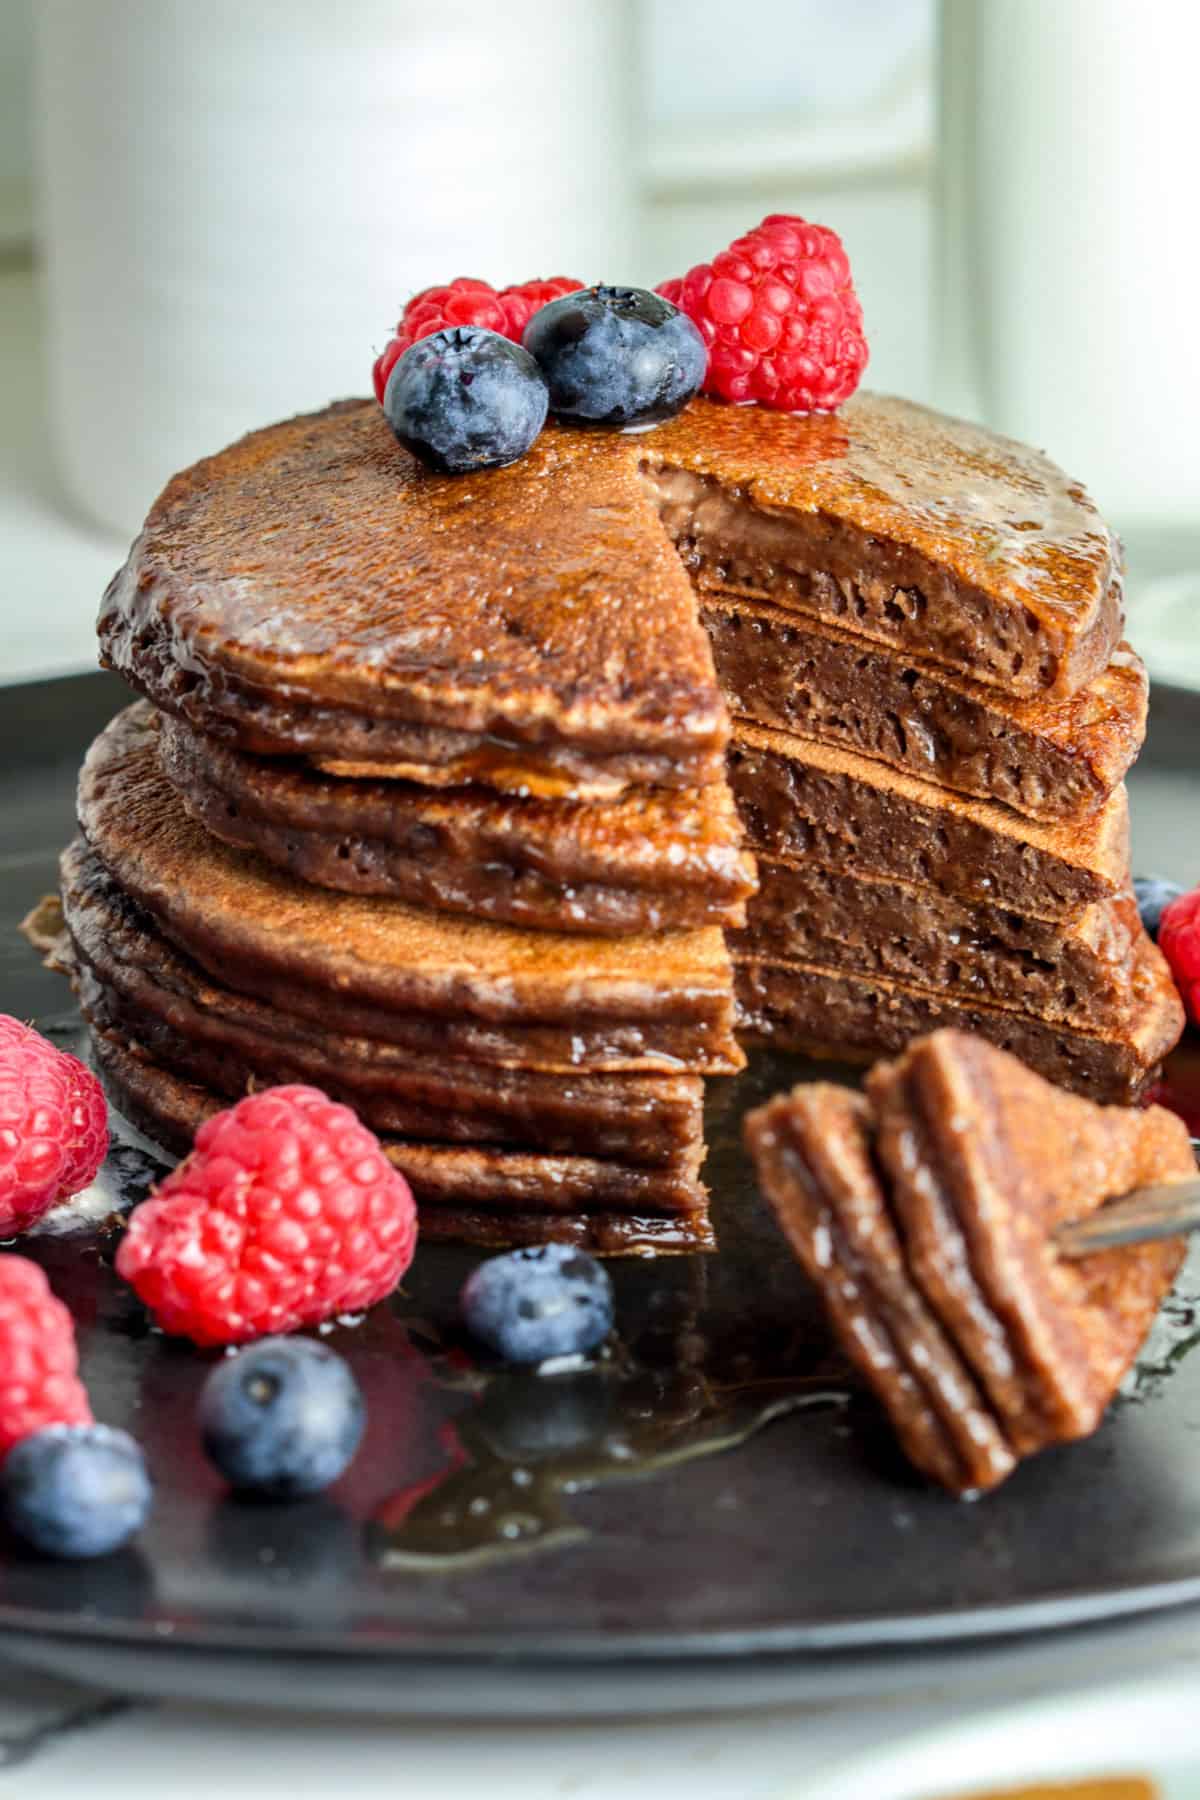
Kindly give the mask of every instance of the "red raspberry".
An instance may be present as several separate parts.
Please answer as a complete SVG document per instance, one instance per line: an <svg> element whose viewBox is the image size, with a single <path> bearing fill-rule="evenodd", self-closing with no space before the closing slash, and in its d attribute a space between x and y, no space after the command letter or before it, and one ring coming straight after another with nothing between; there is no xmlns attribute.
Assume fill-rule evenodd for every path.
<svg viewBox="0 0 1200 1800"><path fill-rule="evenodd" d="M193 1152L131 1215L115 1264L165 1331L205 1345L233 1343L318 1323L337 1314L364 1310L391 1292L413 1259L417 1214L409 1186L353 1112L313 1087L294 1085L264 1090L213 1116L197 1132Z"/></svg>
<svg viewBox="0 0 1200 1800"><path fill-rule="evenodd" d="M20 1440L51 1425L85 1425L94 1422L87 1395L78 1377L78 1362L72 1318L66 1306L52 1294L42 1268L19 1255L0 1254L0 1458Z"/></svg>
<svg viewBox="0 0 1200 1800"><path fill-rule="evenodd" d="M107 1110L103 1092L95 1076L76 1058L60 1051L29 1027L8 1016L0 1014L0 1236L11 1237L34 1225L54 1204L83 1190L95 1177L108 1148Z"/></svg>
<svg viewBox="0 0 1200 1800"><path fill-rule="evenodd" d="M449 325L471 325L492 330L518 343L531 314L559 296L580 289L584 284L574 279L561 276L544 280L534 280L497 290L482 280L460 276L448 285L428 288L413 296L405 308L394 335L374 364L373 382L376 399L381 405L387 380L396 361L411 344Z"/></svg>
<svg viewBox="0 0 1200 1800"><path fill-rule="evenodd" d="M1200 1025L1200 885L1169 902L1162 912L1158 933L1158 944L1166 959L1190 1020L1195 1025Z"/></svg>
<svg viewBox="0 0 1200 1800"><path fill-rule="evenodd" d="M791 215L772 214L707 264L698 265L682 278L663 282L657 291L692 317L710 349L705 391L731 401L797 412L832 411L855 391L868 359L860 307L841 240L833 231Z"/></svg>

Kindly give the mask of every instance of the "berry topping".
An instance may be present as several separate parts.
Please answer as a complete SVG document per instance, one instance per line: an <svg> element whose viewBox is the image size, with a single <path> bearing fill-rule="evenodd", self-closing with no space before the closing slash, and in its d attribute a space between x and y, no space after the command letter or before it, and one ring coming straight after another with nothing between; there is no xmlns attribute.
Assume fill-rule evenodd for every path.
<svg viewBox="0 0 1200 1800"><path fill-rule="evenodd" d="M524 333L523 343L538 363L550 391L550 410L572 422L624 426L654 423L676 414L697 391L704 377L706 358L704 343L694 324L673 304L646 290L600 286L584 289L551 302L534 315Z"/></svg>
<svg viewBox="0 0 1200 1800"><path fill-rule="evenodd" d="M207 1377L199 1401L199 1420L204 1448L211 1462L234 1488L286 1499L318 1492L339 1478L357 1453L365 1429L366 1411L362 1393L346 1362L324 1345L306 1338L267 1338L219 1364Z"/></svg>
<svg viewBox="0 0 1200 1800"><path fill-rule="evenodd" d="M193 1153L132 1213L115 1264L163 1329L203 1345L235 1343L365 1309L389 1294L412 1261L417 1231L415 1206L407 1183L353 1112L312 1087L293 1085L264 1090L213 1116L197 1131Z"/></svg>
<svg viewBox="0 0 1200 1800"><path fill-rule="evenodd" d="M419 292L408 302L394 335L374 365L374 387L377 400L382 404L388 376L398 357L416 341L451 325L475 326L496 332L519 344L526 324L534 312L557 297L583 287L582 282L562 276L543 280L534 280L499 290L479 279L460 277L445 286L432 287Z"/></svg>
<svg viewBox="0 0 1200 1800"><path fill-rule="evenodd" d="M1152 939L1157 939L1162 914L1165 907L1183 892L1180 886L1157 877L1134 877L1133 889L1143 927Z"/></svg>
<svg viewBox="0 0 1200 1800"><path fill-rule="evenodd" d="M93 1420L88 1398L78 1375L78 1361L72 1317L65 1305L53 1295L41 1267L18 1255L0 1255L0 1457L5 1457L15 1444L51 1425L86 1425Z"/></svg>
<svg viewBox="0 0 1200 1800"><path fill-rule="evenodd" d="M842 242L833 231L795 216L774 213L707 264L696 265L685 277L665 282L657 290L683 310L697 324L709 352L705 391L730 401L798 412L829 411L841 405L856 389L868 359L861 312Z"/></svg>
<svg viewBox="0 0 1200 1800"><path fill-rule="evenodd" d="M456 473L509 464L526 453L545 424L548 402L547 388L532 357L522 348L491 330L453 327L423 339L401 355L388 378L383 404L385 415L400 442L430 468L441 472Z"/></svg>
<svg viewBox="0 0 1200 1800"><path fill-rule="evenodd" d="M508 1361L529 1364L592 1350L607 1336L613 1324L613 1294L609 1276L594 1258L570 1246L553 1243L500 1255L480 1265L466 1281L459 1301L466 1327L481 1342Z"/></svg>
<svg viewBox="0 0 1200 1800"><path fill-rule="evenodd" d="M81 1191L93 1181L108 1148L107 1107L98 1079L76 1058L61 1051L29 1027L8 1016L0 1014L0 1236L11 1237L31 1227L56 1203Z"/></svg>
<svg viewBox="0 0 1200 1800"><path fill-rule="evenodd" d="M143 1526L150 1510L153 1490L139 1445L125 1431L98 1425L53 1426L25 1439L10 1453L0 1478L5 1521L18 1536L46 1555L76 1559L99 1557L118 1548Z"/></svg>
<svg viewBox="0 0 1200 1800"><path fill-rule="evenodd" d="M1171 899L1161 913L1158 932L1158 944L1168 962L1173 979L1183 1001L1189 1020L1195 1025L1200 1025L1200 886Z"/></svg>

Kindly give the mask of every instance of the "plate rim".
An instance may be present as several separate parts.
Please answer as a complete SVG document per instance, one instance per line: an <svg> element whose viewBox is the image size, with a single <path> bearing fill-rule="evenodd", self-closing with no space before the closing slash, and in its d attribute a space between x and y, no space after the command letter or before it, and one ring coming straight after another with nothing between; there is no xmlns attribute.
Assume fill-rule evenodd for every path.
<svg viewBox="0 0 1200 1800"><path fill-rule="evenodd" d="M1034 1599L987 1607L902 1614L886 1621L866 1614L826 1624L715 1628L674 1633L608 1630L601 1634L539 1629L516 1635L458 1632L438 1638L413 1633L401 1637L393 1626L350 1643L339 1631L290 1631L271 1626L177 1622L171 1619L111 1620L0 1604L0 1648L6 1636L34 1636L57 1642L146 1649L277 1655L345 1661L418 1661L448 1667L482 1661L529 1665L570 1663L574 1668L625 1663L697 1663L758 1657L799 1657L946 1649L967 1644L1001 1644L1022 1636L1045 1638L1072 1629L1200 1605L1200 1575L1095 1593L1043 1594Z"/></svg>

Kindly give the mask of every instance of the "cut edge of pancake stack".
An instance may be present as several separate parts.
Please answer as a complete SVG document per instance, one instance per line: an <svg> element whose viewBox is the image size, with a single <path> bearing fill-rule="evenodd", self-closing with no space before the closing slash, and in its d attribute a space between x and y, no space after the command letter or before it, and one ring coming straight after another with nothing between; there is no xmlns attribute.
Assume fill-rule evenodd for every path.
<svg viewBox="0 0 1200 1800"><path fill-rule="evenodd" d="M864 1063L942 1025L979 1033L1053 1081L1099 1101L1137 1101L1183 1030L1184 1014L1165 961L1142 927L1132 890L1126 775L1144 740L1148 691L1144 667L1120 635L1121 611L1096 607L1089 658L1073 666L1069 652L1041 656L1036 691L1020 693L996 678L1010 637L1003 614L981 611L937 663L923 635L923 592L892 586L880 624L881 568L848 576L844 546L828 545L843 574L807 569L796 554L765 568L735 542L754 543L752 508L741 498L683 534L733 723L727 771L759 873L745 927L730 930L742 1037L779 1047ZM950 557L940 572L967 605L969 585ZM1017 650L1008 664L1029 687L1028 656ZM772 521L774 549L786 551L786 534ZM1120 588L1114 557L1108 592Z"/></svg>
<svg viewBox="0 0 1200 1800"><path fill-rule="evenodd" d="M63 895L73 974L110 1089L148 1134L183 1150L200 1119L256 1084L308 1079L355 1106L415 1186L426 1232L489 1245L565 1237L602 1252L703 1248L713 1243L701 1178L703 1077L737 1070L734 991L745 1031L781 1045L865 1059L941 1022L967 1025L1094 1097L1133 1099L1182 1026L1177 999L1131 905L1123 777L1145 729L1145 675L1123 648L1113 544L1084 496L1041 458L903 403L862 396L833 421L696 403L645 440L549 428L522 463L478 477L433 478L416 468L370 404L349 403L257 433L169 483L104 603L103 656L145 696L96 741L80 780L80 838L63 859Z"/></svg>

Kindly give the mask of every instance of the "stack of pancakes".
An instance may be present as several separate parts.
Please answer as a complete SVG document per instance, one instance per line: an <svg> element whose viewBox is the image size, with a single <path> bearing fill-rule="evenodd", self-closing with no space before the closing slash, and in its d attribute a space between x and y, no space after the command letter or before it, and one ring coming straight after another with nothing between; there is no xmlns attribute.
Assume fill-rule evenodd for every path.
<svg viewBox="0 0 1200 1800"><path fill-rule="evenodd" d="M423 1230L490 1243L571 1237L598 1250L684 1248L711 1242L700 1175L702 1078L738 1068L734 987L746 1032L862 1057L941 1020L970 1025L1067 1083L1104 1098L1133 1098L1181 1027L1177 1001L1131 905L1123 779L1144 731L1145 676L1120 639L1120 590L1112 541L1085 495L1041 457L902 402L861 395L834 418L796 418L699 402L645 437L551 428L513 467L461 478L428 475L395 443L377 406L354 401L256 433L170 483L106 596L99 629L105 659L146 696L93 746L80 786L80 838L64 860L64 901L75 977L110 1085L154 1136L182 1145L204 1114L258 1082L311 1079L352 1103L381 1136L423 1201Z"/></svg>

